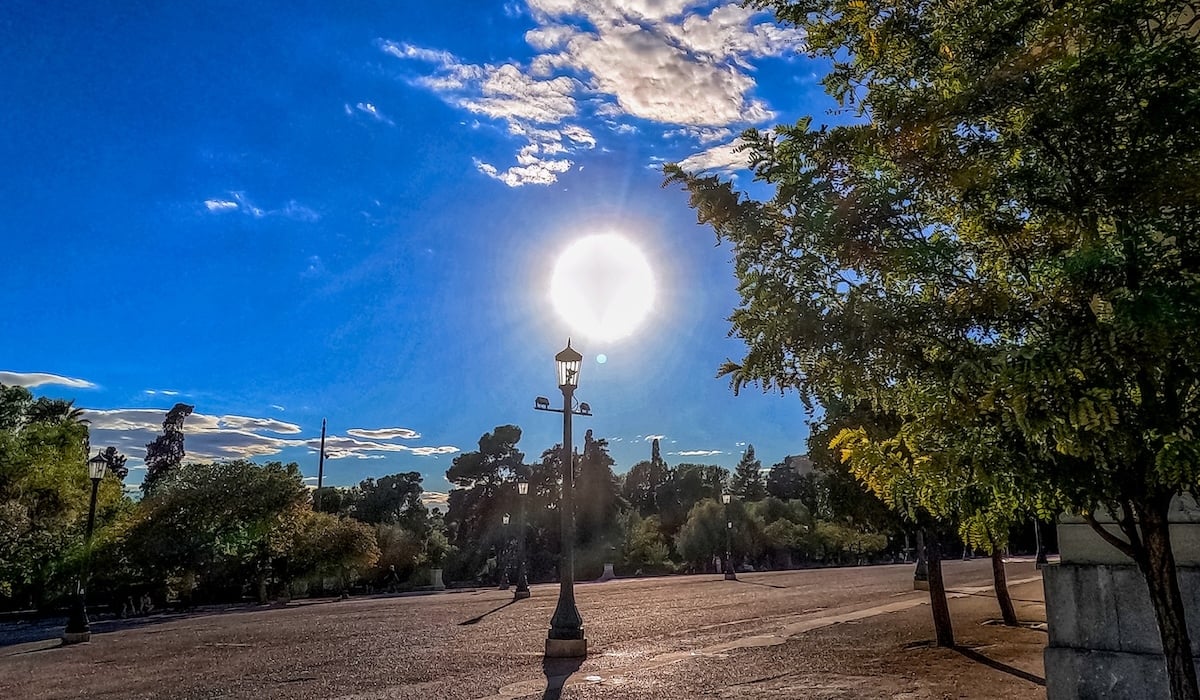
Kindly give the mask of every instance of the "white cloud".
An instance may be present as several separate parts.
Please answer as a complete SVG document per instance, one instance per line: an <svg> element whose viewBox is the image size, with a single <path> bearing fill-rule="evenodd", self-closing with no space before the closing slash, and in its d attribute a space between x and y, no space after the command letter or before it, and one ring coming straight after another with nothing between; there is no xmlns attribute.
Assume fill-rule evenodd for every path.
<svg viewBox="0 0 1200 700"><path fill-rule="evenodd" d="M216 214L237 211L256 219L261 219L269 217L278 217L303 222L310 223L320 220L320 215L316 211L291 199L281 207L268 210L254 204L245 193L239 192L229 192L230 199L206 199L203 203L208 212Z"/></svg>
<svg viewBox="0 0 1200 700"><path fill-rule="evenodd" d="M710 171L731 172L748 168L748 154L738 150L745 142L739 137L728 143L712 147L704 151L690 155L678 163L679 167L689 173L696 173Z"/></svg>
<svg viewBox="0 0 1200 700"><path fill-rule="evenodd" d="M399 439L411 440L421 438L420 433L412 429L400 427L393 428L369 429L358 428L346 430L347 434L351 436L372 439L380 439L384 440Z"/></svg>
<svg viewBox="0 0 1200 700"><path fill-rule="evenodd" d="M356 113L365 115L377 122L386 124L390 126L395 126L394 121L381 112L375 104L368 102L357 102L352 109L349 104L344 105L344 110L348 116L354 116Z"/></svg>
<svg viewBox="0 0 1200 700"><path fill-rule="evenodd" d="M448 506L448 499L449 497L447 493L426 491L421 494L420 500L427 508L431 509L435 507L439 508L444 512Z"/></svg>
<svg viewBox="0 0 1200 700"><path fill-rule="evenodd" d="M299 425L270 418L193 413L184 422L185 447L188 460L197 461L265 457L275 455L288 448L305 447L316 453L320 447L320 438L285 438L278 435L299 435L302 431ZM85 409L83 417L90 422L91 444L96 447L115 445L128 454L132 466L140 465L144 453L140 447L153 441L161 431L161 425L167 412L166 408L140 408L136 409ZM329 458L383 459L390 453L405 453L415 456L434 456L459 452L459 448L452 446L414 446L335 436L327 436L326 453ZM375 430L379 437L414 439L421 436L406 427Z"/></svg>
<svg viewBox="0 0 1200 700"><path fill-rule="evenodd" d="M671 452L667 454L687 457L696 456L711 456L723 454L725 452L718 450L683 450L685 451Z"/></svg>
<svg viewBox="0 0 1200 700"><path fill-rule="evenodd" d="M280 411L284 411L287 409L281 405L276 404L272 404L271 403L270 408Z"/></svg>
<svg viewBox="0 0 1200 700"><path fill-rule="evenodd" d="M325 446L326 456L330 459L355 458L362 459L376 459L384 456L374 453L387 452L404 452L417 456L428 456L458 453L460 448L449 446L425 446L415 447L399 444L357 439L350 437L332 435L326 437ZM321 445L320 438L306 440L304 444L314 450L319 450Z"/></svg>
<svg viewBox="0 0 1200 700"><path fill-rule="evenodd" d="M637 127L616 121L625 116L684 128L671 133L686 136L703 145L728 139L736 128L756 125L775 117L769 106L755 95L754 64L761 58L783 56L802 47L802 34L774 23L767 13L743 7L740 3L705 0L526 0L536 26L525 34L525 42L536 52L526 65L510 62L471 64L446 51L379 39L380 50L396 58L425 65L426 72L410 79L410 83L433 91L451 105L507 124L509 132L529 139L517 154L529 160L528 146L537 145L544 156L551 141L566 150L577 147L596 148L596 140L579 122L590 117L607 118L613 131L626 132ZM512 186L553 183L571 166L568 160L521 162L507 169L477 157L476 170ZM546 131L559 126L558 136L545 139L530 128Z"/></svg>
<svg viewBox="0 0 1200 700"><path fill-rule="evenodd" d="M655 440L661 440L667 437L664 435L646 435L643 439L644 442L651 442Z"/></svg>
<svg viewBox="0 0 1200 700"><path fill-rule="evenodd" d="M205 207L211 212L224 212L236 210L240 207L236 201L216 199L209 199L204 201Z"/></svg>
<svg viewBox="0 0 1200 700"><path fill-rule="evenodd" d="M177 396L181 393L179 391L171 390L161 390L147 389L142 392L148 395L158 395L173 396Z"/></svg>
<svg viewBox="0 0 1200 700"><path fill-rule="evenodd" d="M46 373L24 373L8 371L0 371L0 384L30 388L46 385L57 385L75 388L88 389L97 388L96 384L87 380Z"/></svg>

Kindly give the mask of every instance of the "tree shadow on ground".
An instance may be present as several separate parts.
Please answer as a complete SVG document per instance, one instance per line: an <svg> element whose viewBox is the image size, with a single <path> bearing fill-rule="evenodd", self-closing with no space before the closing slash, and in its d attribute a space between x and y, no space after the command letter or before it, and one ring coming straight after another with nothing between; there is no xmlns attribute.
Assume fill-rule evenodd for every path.
<svg viewBox="0 0 1200 700"><path fill-rule="evenodd" d="M994 669L1014 676L1042 687L1047 684L1044 678L990 658L970 648L955 644L951 649L970 660L987 666Z"/></svg>
<svg viewBox="0 0 1200 700"><path fill-rule="evenodd" d="M515 598L499 606L477 616L458 623L459 626L472 625L477 624L488 616L513 604L518 601Z"/></svg>
<svg viewBox="0 0 1200 700"><path fill-rule="evenodd" d="M543 663L543 671L547 680L547 686L541 700L559 700L566 682L572 674L579 670L585 659L581 658L544 658Z"/></svg>

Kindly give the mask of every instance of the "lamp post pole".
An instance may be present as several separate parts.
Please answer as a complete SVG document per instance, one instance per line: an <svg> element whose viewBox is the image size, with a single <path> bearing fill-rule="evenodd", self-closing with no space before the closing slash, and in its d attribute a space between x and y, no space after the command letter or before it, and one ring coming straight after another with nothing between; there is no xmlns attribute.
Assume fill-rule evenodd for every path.
<svg viewBox="0 0 1200 700"><path fill-rule="evenodd" d="M509 514L505 513L502 518L503 545L498 549L497 564L500 571L499 578L499 590L508 590L509 586L508 577L508 561L507 554L509 543L509 533L508 528L510 520Z"/></svg>
<svg viewBox="0 0 1200 700"><path fill-rule="evenodd" d="M733 497L728 493L723 493L722 498L727 523L726 532L726 548L724 560L724 576L725 580L737 580L736 574L732 564L732 521L730 515L730 504Z"/></svg>
<svg viewBox="0 0 1200 700"><path fill-rule="evenodd" d="M569 340L567 347L555 356L559 387L563 396L562 492L559 504L561 519L561 559L559 575L560 583L558 600L546 641L545 657L578 658L587 657L587 645L582 625L582 619L576 606L574 592L574 470L572 440L572 417L576 410L573 403L574 391L578 384L582 355L572 348ZM539 397L535 403L535 409L555 411L546 399ZM578 409L579 415L590 415L590 407L582 402Z"/></svg>
<svg viewBox="0 0 1200 700"><path fill-rule="evenodd" d="M528 584L526 566L526 535L525 502L529 485L527 481L522 480L517 483L519 504L518 517L518 565L516 586L514 592L514 600L529 598L531 594Z"/></svg>
<svg viewBox="0 0 1200 700"><path fill-rule="evenodd" d="M83 567L76 581L76 588L68 620L62 639L64 645L90 641L90 623L87 616L86 605L86 580L89 574L91 543L94 526L98 488L107 468L107 460L100 453L88 460L87 464L92 485L85 539L85 554Z"/></svg>
<svg viewBox="0 0 1200 700"><path fill-rule="evenodd" d="M1035 517L1033 521L1034 526L1036 546L1036 554L1035 567L1040 570L1048 565L1048 561L1046 551L1044 547L1041 535L1041 524Z"/></svg>

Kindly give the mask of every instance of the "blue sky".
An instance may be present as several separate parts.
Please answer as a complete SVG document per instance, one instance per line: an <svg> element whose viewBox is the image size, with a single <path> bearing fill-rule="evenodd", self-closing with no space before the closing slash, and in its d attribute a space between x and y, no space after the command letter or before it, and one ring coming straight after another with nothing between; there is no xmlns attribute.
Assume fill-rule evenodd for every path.
<svg viewBox="0 0 1200 700"><path fill-rule="evenodd" d="M714 370L743 351L724 320L737 303L728 251L698 225L682 191L661 188L661 163L735 174L740 164L732 148L737 132L828 112L817 79L823 67L798 54L801 36L735 4L665 0L482 2L51 3L10 0L0 13L1 240L7 264L0 280L0 382L25 384L39 394L74 398L93 420L93 445L117 445L137 466L165 411L177 400L197 406L186 427L191 457L296 460L313 476L321 418L329 420L328 481L339 485L399 471L420 470L430 491L445 491L449 462L497 424L518 423L531 460L562 437L557 416L531 410L535 395L558 401L552 358L571 332L550 306L549 281L554 259L570 242L590 233L617 232L640 246L652 265L659 290L649 319L624 341L575 340L585 358L579 395L596 413L576 424L610 440L620 472L649 455L648 436L660 436L668 460L734 465L748 441L766 465L805 450L806 416L798 399L746 390L736 399Z"/></svg>

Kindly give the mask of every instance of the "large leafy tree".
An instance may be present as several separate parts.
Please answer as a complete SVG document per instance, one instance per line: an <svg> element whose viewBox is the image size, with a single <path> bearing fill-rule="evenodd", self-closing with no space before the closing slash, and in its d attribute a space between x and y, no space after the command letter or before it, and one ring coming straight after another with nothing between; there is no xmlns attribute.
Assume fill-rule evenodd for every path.
<svg viewBox="0 0 1200 700"><path fill-rule="evenodd" d="M754 203L715 179L675 175L687 183L703 219L734 244L744 305L733 316L734 330L751 345L744 360L726 367L736 381L800 388L806 397L868 400L900 417L907 427L935 413L962 416L964 432L1002 430L1038 457L1023 465L1002 464L994 481L1012 494L1045 483L1087 515L1103 505L1117 517L1122 536L1096 531L1134 560L1146 579L1167 660L1172 698L1199 698L1166 520L1171 498L1200 481L1196 425L1200 410L1200 348L1190 339L1200 318L1200 132L1200 45L1194 8L1176 0L1012 0L1000 3L813 1L761 1L806 32L810 52L833 61L825 88L860 117L848 126L815 129L808 119L769 136L748 134L748 153L757 177L775 188L773 200ZM965 470L962 462L929 450L928 433L907 468Z"/></svg>
<svg viewBox="0 0 1200 700"><path fill-rule="evenodd" d="M50 604L61 593L74 569L70 568L71 554L82 544L91 488L85 463L88 431L69 401L33 397L26 388L0 385L0 607ZM102 526L122 498L119 481L113 475L101 482L98 497L99 522Z"/></svg>
<svg viewBox="0 0 1200 700"><path fill-rule="evenodd" d="M463 453L456 457L446 474L447 480L457 487L450 492L445 520L453 538L452 543L467 560L461 563L463 570L457 573L472 575L493 548L501 549L505 546L501 523L504 513L514 513L516 509L514 480L529 471L524 464L524 453L516 446L521 438L521 429L514 425L502 425L480 437L478 450Z"/></svg>
<svg viewBox="0 0 1200 700"><path fill-rule="evenodd" d="M271 462L261 466L245 460L230 461L189 465L188 469L171 471L159 481L151 494L142 500L125 525L124 538L113 543L129 561L135 562L137 582L165 594L170 587L187 600L194 590L213 597L239 597L247 584L262 584L277 567L279 558L286 555L308 510L308 495L298 465Z"/></svg>
<svg viewBox="0 0 1200 700"><path fill-rule="evenodd" d="M421 484L422 476L417 472L408 472L363 480L350 495L350 511L356 520L374 524L385 523L402 525L418 536L423 536L427 528L427 510L420 498L423 491Z"/></svg>

